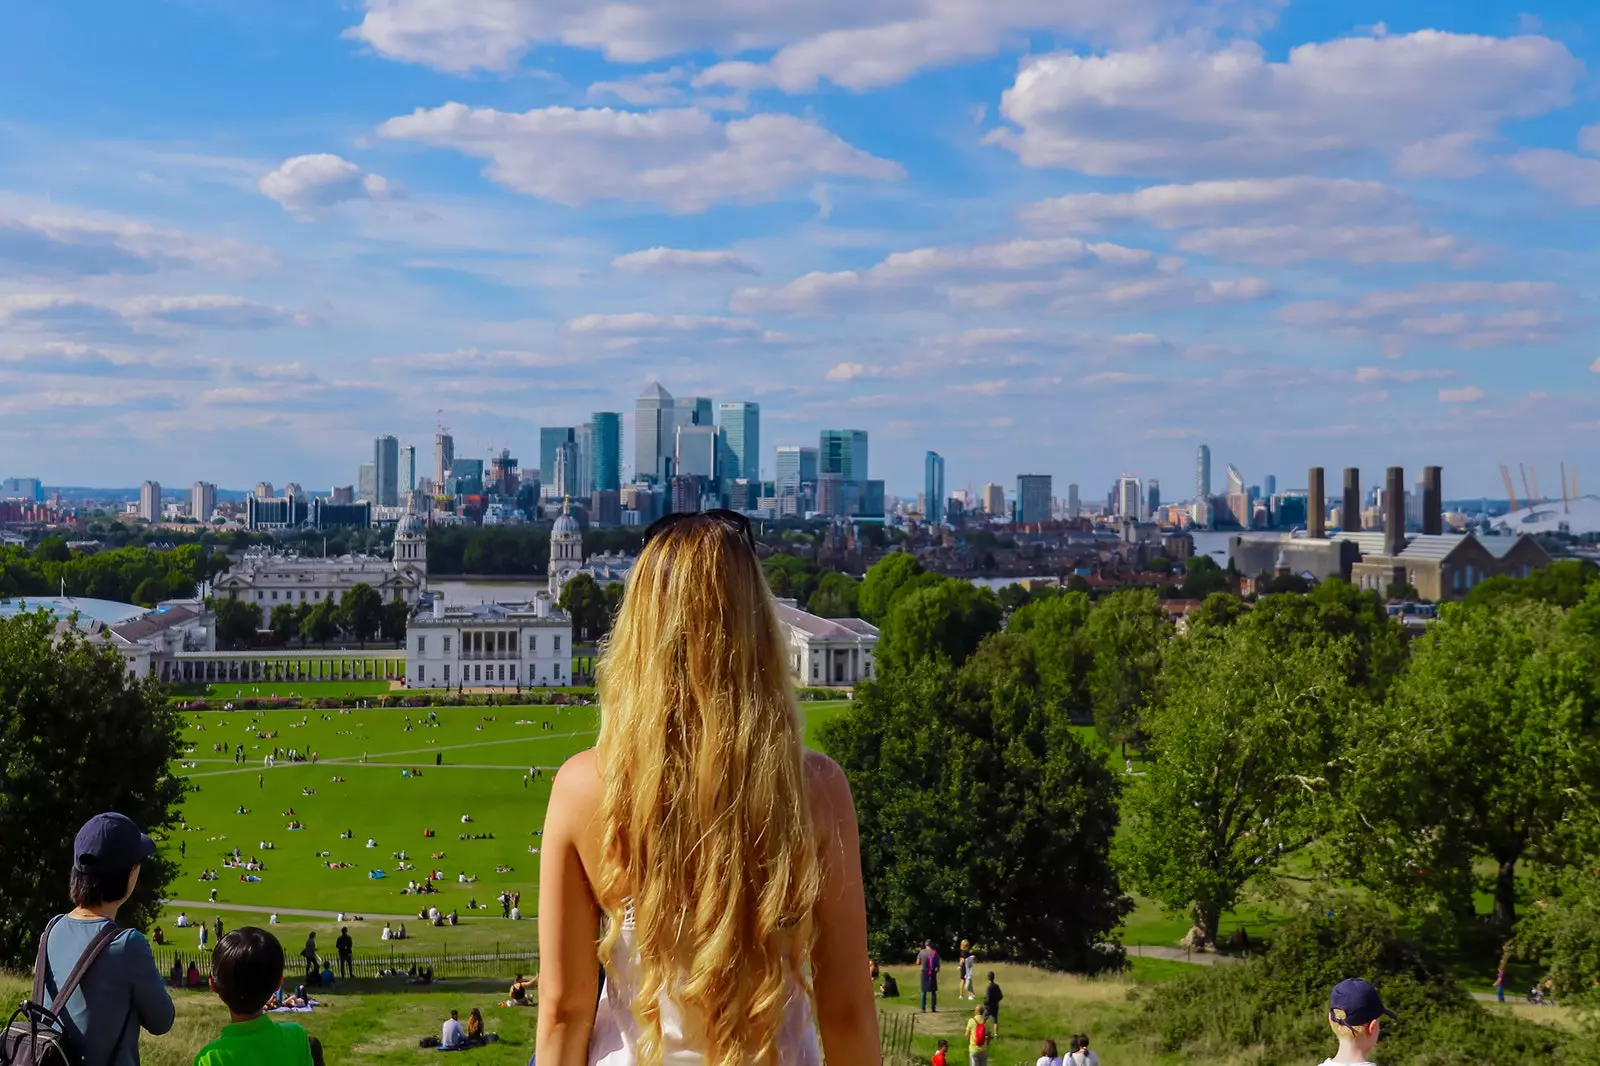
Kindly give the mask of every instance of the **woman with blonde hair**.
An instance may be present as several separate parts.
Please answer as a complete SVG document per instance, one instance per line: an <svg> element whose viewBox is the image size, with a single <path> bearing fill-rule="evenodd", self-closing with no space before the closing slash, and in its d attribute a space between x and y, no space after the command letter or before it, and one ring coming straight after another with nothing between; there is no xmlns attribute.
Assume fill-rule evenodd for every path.
<svg viewBox="0 0 1600 1066"><path fill-rule="evenodd" d="M867 943L856 818L847 782L835 763L802 747L802 726L787 663L786 647L745 518L732 511L670 516L650 527L597 672L601 722L597 746L568 760L553 782L541 853L539 932L542 961L537 1043L541 1066L806 1066L879 1063L879 1044L871 984L860 965Z"/></svg>

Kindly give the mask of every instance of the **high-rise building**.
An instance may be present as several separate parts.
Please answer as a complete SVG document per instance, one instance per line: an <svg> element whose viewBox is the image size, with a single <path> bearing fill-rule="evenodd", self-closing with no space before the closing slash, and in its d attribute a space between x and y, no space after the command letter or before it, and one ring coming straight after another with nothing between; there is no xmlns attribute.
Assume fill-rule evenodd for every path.
<svg viewBox="0 0 1600 1066"><path fill-rule="evenodd" d="M417 473L416 462L416 446L408 445L400 448L397 492L402 498L416 488Z"/></svg>
<svg viewBox="0 0 1600 1066"><path fill-rule="evenodd" d="M1123 475L1117 484L1114 514L1137 521L1142 520L1144 501L1142 497L1142 486L1138 477L1133 475Z"/></svg>
<svg viewBox="0 0 1600 1066"><path fill-rule="evenodd" d="M573 427L573 443L577 446L578 462L577 486L578 494L586 500L593 491L593 438L591 426L587 423Z"/></svg>
<svg viewBox="0 0 1600 1066"><path fill-rule="evenodd" d="M673 397L657 382L651 382L636 400L635 423L635 479L666 483L674 446Z"/></svg>
<svg viewBox="0 0 1600 1066"><path fill-rule="evenodd" d="M139 503L139 516L148 522L156 522L162 518L162 492L160 483L153 480L147 480L141 484Z"/></svg>
<svg viewBox="0 0 1600 1066"><path fill-rule="evenodd" d="M289 482L283 487L283 498L303 500L307 498L303 487L297 482Z"/></svg>
<svg viewBox="0 0 1600 1066"><path fill-rule="evenodd" d="M374 458L376 503L380 506L394 507L399 505L399 441L391 435L383 435L374 440Z"/></svg>
<svg viewBox="0 0 1600 1066"><path fill-rule="evenodd" d="M1152 521L1156 520L1156 515L1160 508L1161 504L1160 484L1158 479L1151 478L1146 485L1147 502L1146 507L1146 518Z"/></svg>
<svg viewBox="0 0 1600 1066"><path fill-rule="evenodd" d="M550 494L557 498L568 499L579 495L580 479L580 460L578 446L575 440L562 441L556 448L551 461L553 473Z"/></svg>
<svg viewBox="0 0 1600 1066"><path fill-rule="evenodd" d="M844 482L841 476L836 473L820 472L816 482L816 511L826 516L837 516L845 514Z"/></svg>
<svg viewBox="0 0 1600 1066"><path fill-rule="evenodd" d="M819 474L837 474L845 482L866 480L869 474L868 451L868 435L865 430L821 430L819 442Z"/></svg>
<svg viewBox="0 0 1600 1066"><path fill-rule="evenodd" d="M40 478L0 478L0 499L42 502L44 497Z"/></svg>
<svg viewBox="0 0 1600 1066"><path fill-rule="evenodd" d="M357 490L357 499L375 504L377 503L377 492L376 469L373 463L363 463L358 467Z"/></svg>
<svg viewBox="0 0 1600 1066"><path fill-rule="evenodd" d="M436 491L442 492L452 472L454 460L454 442L451 434L441 431L436 435L435 446L434 483Z"/></svg>
<svg viewBox="0 0 1600 1066"><path fill-rule="evenodd" d="M864 519L881 519L885 517L885 483L879 479L869 479L860 483L860 488L857 505L853 513L858 517Z"/></svg>
<svg viewBox="0 0 1600 1066"><path fill-rule="evenodd" d="M674 428L685 425L704 426L714 426L714 416L712 400L707 397L691 396L693 397L678 397L673 402Z"/></svg>
<svg viewBox="0 0 1600 1066"><path fill-rule="evenodd" d="M350 505L356 503L356 490L354 486L335 486L331 488L330 499L331 503L339 506Z"/></svg>
<svg viewBox="0 0 1600 1066"><path fill-rule="evenodd" d="M1263 492L1265 496L1269 498L1277 494L1277 480L1275 475L1271 474L1266 474L1263 480Z"/></svg>
<svg viewBox="0 0 1600 1066"><path fill-rule="evenodd" d="M1197 525L1204 526L1210 523L1209 509L1211 494L1211 458L1209 446L1203 444L1198 447L1196 462L1195 513L1194 517Z"/></svg>
<svg viewBox="0 0 1600 1066"><path fill-rule="evenodd" d="M621 459L622 433L620 412L594 412L588 424L591 455L590 469L593 491L598 492L621 491Z"/></svg>
<svg viewBox="0 0 1600 1066"><path fill-rule="evenodd" d="M798 497L802 485L816 483L818 476L818 449L795 445L786 445L777 447L775 474L777 495L781 497Z"/></svg>
<svg viewBox="0 0 1600 1066"><path fill-rule="evenodd" d="M1079 486L1075 483L1068 483L1067 515L1070 520L1076 521L1081 515L1081 507L1079 497Z"/></svg>
<svg viewBox="0 0 1600 1066"><path fill-rule="evenodd" d="M927 522L934 525L942 525L945 521L945 459L936 452L928 451L925 456L924 516Z"/></svg>
<svg viewBox="0 0 1600 1066"><path fill-rule="evenodd" d="M216 510L216 484L204 481L196 481L191 488L190 512L192 516L201 523L208 523Z"/></svg>
<svg viewBox="0 0 1600 1066"><path fill-rule="evenodd" d="M520 488L520 476L518 472L518 460L510 455L509 449L502 449L498 455L491 457L489 471L486 481L486 489L491 493L504 496L515 496Z"/></svg>
<svg viewBox="0 0 1600 1066"><path fill-rule="evenodd" d="M717 426L690 424L676 426L675 469L679 475L709 479L718 478L717 461L719 434Z"/></svg>
<svg viewBox="0 0 1600 1066"><path fill-rule="evenodd" d="M1052 517L1052 475L1024 474L1018 475L1016 494L1016 522L1028 524L1048 522Z"/></svg>
<svg viewBox="0 0 1600 1066"><path fill-rule="evenodd" d="M555 466L558 451L563 444L577 442L574 427L545 427L540 429L540 467L542 491L545 498L560 498L575 494L571 492L559 492L556 487ZM570 473L572 480L575 489L578 472L576 461Z"/></svg>
<svg viewBox="0 0 1600 1066"><path fill-rule="evenodd" d="M723 453L723 469L720 475L723 480L747 479L754 481L760 478L759 460L760 448L760 405L752 402L725 402L718 406L718 423L721 430Z"/></svg>
<svg viewBox="0 0 1600 1066"><path fill-rule="evenodd" d="M473 496L482 494L484 490L484 463L482 459L472 459L458 458L453 461L450 473L450 483L454 486L453 491L456 496Z"/></svg>
<svg viewBox="0 0 1600 1066"><path fill-rule="evenodd" d="M1242 473L1231 462L1227 467L1227 506L1235 522L1241 527L1247 529L1251 527L1252 511L1249 494L1246 489Z"/></svg>
<svg viewBox="0 0 1600 1066"><path fill-rule="evenodd" d="M272 483L263 481L258 483L254 486L253 495L259 499L264 499L275 498L276 494Z"/></svg>
<svg viewBox="0 0 1600 1066"><path fill-rule="evenodd" d="M1005 517L1005 494L1002 486L995 483L987 483L983 490L983 507L986 514L990 517Z"/></svg>

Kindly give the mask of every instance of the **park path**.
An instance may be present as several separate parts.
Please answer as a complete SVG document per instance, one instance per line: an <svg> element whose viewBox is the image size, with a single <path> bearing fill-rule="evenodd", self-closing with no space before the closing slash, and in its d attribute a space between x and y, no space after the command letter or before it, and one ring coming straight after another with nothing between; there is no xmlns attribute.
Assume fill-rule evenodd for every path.
<svg viewBox="0 0 1600 1066"><path fill-rule="evenodd" d="M193 908L198 910L219 909L286 916L320 918L334 920L338 919L338 912L229 903L171 899L164 902L170 907ZM364 920L406 921L417 921L417 915L381 914L363 914ZM343 912L348 916L355 915L355 911Z"/></svg>
<svg viewBox="0 0 1600 1066"><path fill-rule="evenodd" d="M321 759L316 763L304 762L291 763L286 761L275 766L262 766L259 762L240 764L218 758L194 758L183 761L231 765L230 769L205 771L185 775L192 778L255 772L259 773L296 767L318 766L395 768L401 764L374 762L369 760L414 755L424 755L485 747L492 747L541 741L560 740L594 736L592 731L561 733L542 731L537 735L397 751L367 753L368 762L363 762L360 756L344 756ZM495 765L475 768L518 769L514 766ZM541 770L554 768L541 765ZM466 768L473 768L463 764L456 764Z"/></svg>
<svg viewBox="0 0 1600 1066"><path fill-rule="evenodd" d="M1153 945L1125 945L1129 958L1151 958L1205 966L1234 964L1242 961L1239 957L1208 952L1191 952L1177 947Z"/></svg>

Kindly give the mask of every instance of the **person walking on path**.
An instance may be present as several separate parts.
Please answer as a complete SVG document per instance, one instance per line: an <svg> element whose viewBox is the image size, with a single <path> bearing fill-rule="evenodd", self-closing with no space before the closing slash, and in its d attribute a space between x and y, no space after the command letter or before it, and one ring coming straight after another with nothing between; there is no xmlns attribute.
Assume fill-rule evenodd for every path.
<svg viewBox="0 0 1600 1066"><path fill-rule="evenodd" d="M974 1006L973 1016L966 1022L966 1031L969 1050L969 1058L970 1066L987 1066L989 1059L989 1046L994 1036L991 1024L985 1016L983 1006Z"/></svg>
<svg viewBox="0 0 1600 1066"><path fill-rule="evenodd" d="M1503 1004L1505 1001L1505 986L1507 974L1503 964L1497 970L1494 986L1498 1002Z"/></svg>
<svg viewBox="0 0 1600 1066"><path fill-rule="evenodd" d="M258 771L258 789L264 788L264 775Z"/></svg>
<svg viewBox="0 0 1600 1066"><path fill-rule="evenodd" d="M1372 1052L1379 1040L1383 1017L1395 1018L1395 1014L1384 1006L1375 987L1367 981L1358 978L1345 980L1336 985L1330 996L1328 1022L1339 1044L1337 1053L1320 1066L1370 1066Z"/></svg>
<svg viewBox="0 0 1600 1066"><path fill-rule="evenodd" d="M570 758L554 777L541 847L538 912L542 973L536 1045L541 1066L636 1066L640 1063L770 1063L794 1066L850 1066L878 1066L877 1014L863 958L867 934L858 827L847 781L836 763L804 748L802 721L787 670L787 646L757 555L748 519L734 511L671 515L649 528L597 673L600 731L596 747Z"/></svg>
<svg viewBox="0 0 1600 1066"><path fill-rule="evenodd" d="M214 931L216 941L220 944L224 934L224 924L219 914L214 920Z"/></svg>
<svg viewBox="0 0 1600 1066"><path fill-rule="evenodd" d="M341 928L341 934L336 941L336 949L339 967L339 978L353 978L353 941L346 926Z"/></svg>
<svg viewBox="0 0 1600 1066"><path fill-rule="evenodd" d="M302 950L301 955L306 964L306 970L305 983L312 984L317 972L317 950L315 940L315 931L308 933L306 944Z"/></svg>
<svg viewBox="0 0 1600 1066"><path fill-rule="evenodd" d="M208 928L202 918L198 923L198 934L199 950L202 952L206 951L208 938Z"/></svg>
<svg viewBox="0 0 1600 1066"><path fill-rule="evenodd" d="M921 981L921 1012L929 1012L931 999L931 1010L937 1013L937 975L940 968L940 957L932 945L931 940L925 940L924 946L918 953L916 959Z"/></svg>
<svg viewBox="0 0 1600 1066"><path fill-rule="evenodd" d="M158 1036L171 1031L175 1009L147 941L139 931L117 927L115 916L132 894L144 862L155 855L155 844L125 815L110 813L95 816L82 827L74 842L69 887L73 910L52 918L40 936L33 998L58 1016L72 1061L80 1066L137 1066L139 1029ZM65 988L76 966L90 952L96 953L76 988Z"/></svg>
<svg viewBox="0 0 1600 1066"><path fill-rule="evenodd" d="M968 941L962 940L960 946L960 955L958 965L958 971L960 979L959 995L970 1001L976 998L973 981L976 960Z"/></svg>
<svg viewBox="0 0 1600 1066"><path fill-rule="evenodd" d="M1003 998L1003 993L996 981L994 972L989 972L983 1004L983 1012L991 1021L997 1035L1000 1016L1000 1005Z"/></svg>

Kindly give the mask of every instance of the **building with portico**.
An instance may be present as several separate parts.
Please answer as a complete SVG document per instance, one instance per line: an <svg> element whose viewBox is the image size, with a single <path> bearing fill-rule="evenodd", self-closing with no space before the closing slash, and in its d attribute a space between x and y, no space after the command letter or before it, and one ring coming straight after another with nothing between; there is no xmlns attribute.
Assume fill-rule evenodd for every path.
<svg viewBox="0 0 1600 1066"><path fill-rule="evenodd" d="M879 629L860 619L826 619L800 609L792 599L777 599L775 603L775 612L788 637L788 655L790 672L798 684L816 686L849 686L875 677L875 651Z"/></svg>
<svg viewBox="0 0 1600 1066"><path fill-rule="evenodd" d="M408 627L407 682L414 687L530 688L571 685L572 623L545 595L539 595L526 604L495 603L447 606L440 597L413 618Z"/></svg>

